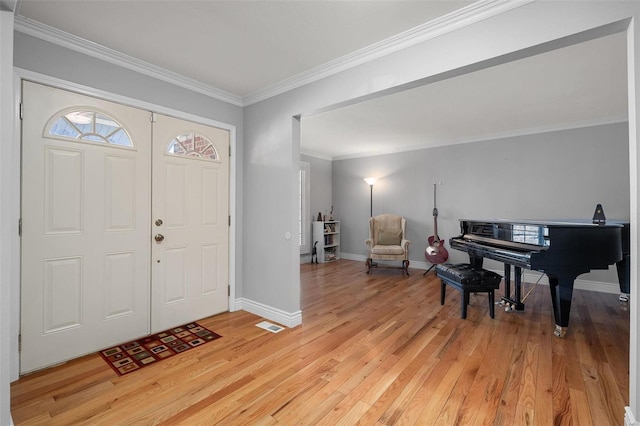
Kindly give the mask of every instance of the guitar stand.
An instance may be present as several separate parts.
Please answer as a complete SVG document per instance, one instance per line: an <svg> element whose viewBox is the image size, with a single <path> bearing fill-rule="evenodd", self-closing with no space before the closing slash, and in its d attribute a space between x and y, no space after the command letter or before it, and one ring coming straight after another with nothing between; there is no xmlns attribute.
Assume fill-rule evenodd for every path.
<svg viewBox="0 0 640 426"><path fill-rule="evenodd" d="M423 275L424 276L426 276L436 265L437 264L432 264L426 271Z"/></svg>

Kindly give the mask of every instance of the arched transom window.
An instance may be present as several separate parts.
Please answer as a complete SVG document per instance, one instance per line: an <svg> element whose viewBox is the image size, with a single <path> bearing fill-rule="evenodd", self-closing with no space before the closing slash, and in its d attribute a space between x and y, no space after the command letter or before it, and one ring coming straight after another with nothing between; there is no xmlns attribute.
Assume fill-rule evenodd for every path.
<svg viewBox="0 0 640 426"><path fill-rule="evenodd" d="M174 138L169 144L166 153L172 155L187 156L210 160L218 160L218 154L211 141L204 136L196 133L185 133Z"/></svg>
<svg viewBox="0 0 640 426"><path fill-rule="evenodd" d="M67 112L62 114L52 121L47 134L54 136L78 140L110 144L126 147L133 147L132 140L127 132L120 123L111 117L103 113L93 110L84 109Z"/></svg>

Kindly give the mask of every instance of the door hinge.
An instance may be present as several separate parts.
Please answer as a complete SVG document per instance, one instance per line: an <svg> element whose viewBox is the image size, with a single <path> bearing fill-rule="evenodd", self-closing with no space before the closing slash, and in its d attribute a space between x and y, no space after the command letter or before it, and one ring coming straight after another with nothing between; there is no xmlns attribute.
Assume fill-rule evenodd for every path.
<svg viewBox="0 0 640 426"><path fill-rule="evenodd" d="M24 115L24 113L23 102L20 102L19 107L19 119L22 120Z"/></svg>
<svg viewBox="0 0 640 426"><path fill-rule="evenodd" d="M22 234L22 222L21 217L18 221L18 236L21 236Z"/></svg>
<svg viewBox="0 0 640 426"><path fill-rule="evenodd" d="M230 228L231 224L231 218L229 214L228 219L228 225Z"/></svg>
<svg viewBox="0 0 640 426"><path fill-rule="evenodd" d="M20 353L22 350L22 337L20 333L18 336L18 349Z"/></svg>
<svg viewBox="0 0 640 426"><path fill-rule="evenodd" d="M157 122L157 116L155 112L151 112L150 121L153 123Z"/></svg>
<svg viewBox="0 0 640 426"><path fill-rule="evenodd" d="M231 145L229 145L229 156L230 158L232 154L231 151Z"/></svg>
<svg viewBox="0 0 640 426"><path fill-rule="evenodd" d="M231 294L230 284L229 286L228 284L228 296L232 295Z"/></svg>

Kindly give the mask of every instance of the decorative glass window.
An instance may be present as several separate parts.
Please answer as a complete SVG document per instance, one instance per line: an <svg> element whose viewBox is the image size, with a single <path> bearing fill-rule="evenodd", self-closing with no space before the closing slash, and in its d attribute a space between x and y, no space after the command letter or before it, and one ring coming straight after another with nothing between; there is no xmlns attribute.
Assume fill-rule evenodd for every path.
<svg viewBox="0 0 640 426"><path fill-rule="evenodd" d="M167 154L182 156L188 156L211 160L218 160L218 154L215 148L209 139L202 135L194 133L185 133L174 138L169 144L167 150Z"/></svg>
<svg viewBox="0 0 640 426"><path fill-rule="evenodd" d="M127 147L133 147L132 141L129 135L122 125L112 118L105 114L91 110L76 110L68 112L54 120L49 128L49 135L86 141L110 144Z"/></svg>

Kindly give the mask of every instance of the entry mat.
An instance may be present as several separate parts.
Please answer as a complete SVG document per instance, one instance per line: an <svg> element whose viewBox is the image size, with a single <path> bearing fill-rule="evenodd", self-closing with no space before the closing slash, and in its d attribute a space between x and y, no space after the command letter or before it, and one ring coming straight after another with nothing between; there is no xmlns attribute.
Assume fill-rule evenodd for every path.
<svg viewBox="0 0 640 426"><path fill-rule="evenodd" d="M217 339L221 336L196 323L191 323L181 326L100 351L101 356L117 374L121 376L132 372L149 365Z"/></svg>

